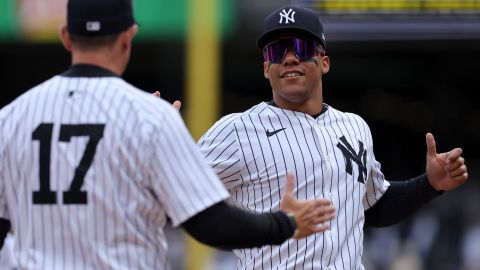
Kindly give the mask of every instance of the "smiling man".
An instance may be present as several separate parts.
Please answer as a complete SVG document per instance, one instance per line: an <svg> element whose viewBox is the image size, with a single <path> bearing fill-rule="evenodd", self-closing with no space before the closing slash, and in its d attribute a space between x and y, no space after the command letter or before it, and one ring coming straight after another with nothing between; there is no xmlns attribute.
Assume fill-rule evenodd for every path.
<svg viewBox="0 0 480 270"><path fill-rule="evenodd" d="M285 175L291 171L296 177L296 196L303 199L318 198L327 199L335 209L335 218L325 222L329 229L301 240L290 240L282 244L250 249L233 250L239 258L237 269L362 269L363 226L387 226L397 223L446 190L452 189L467 181L468 175L461 149L456 148L446 153L437 154L433 134L426 134L427 152L426 173L407 181L391 182L386 180L373 153L373 140L367 123L358 115L340 111L324 103L322 77L329 72L330 60L326 53L326 43L320 18L315 11L295 6L285 6L274 11L265 18L263 33L257 41L257 46L264 51L264 77L270 81L273 100L255 105L247 111L228 115L219 120L198 142L200 150L230 192L230 203L253 212L268 212L277 210L285 187Z"/></svg>

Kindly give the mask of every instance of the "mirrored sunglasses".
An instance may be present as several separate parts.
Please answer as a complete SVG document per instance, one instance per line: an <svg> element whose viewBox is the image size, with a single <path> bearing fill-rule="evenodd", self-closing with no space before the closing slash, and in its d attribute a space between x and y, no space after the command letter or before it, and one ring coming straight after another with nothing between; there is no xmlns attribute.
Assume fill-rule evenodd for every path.
<svg viewBox="0 0 480 270"><path fill-rule="evenodd" d="M285 38L270 43L265 46L263 50L264 60L267 62L277 63L281 63L284 59L285 55L289 48L294 53L299 60L304 61L318 55L319 53L319 48L320 43L316 41L310 39L298 38Z"/></svg>

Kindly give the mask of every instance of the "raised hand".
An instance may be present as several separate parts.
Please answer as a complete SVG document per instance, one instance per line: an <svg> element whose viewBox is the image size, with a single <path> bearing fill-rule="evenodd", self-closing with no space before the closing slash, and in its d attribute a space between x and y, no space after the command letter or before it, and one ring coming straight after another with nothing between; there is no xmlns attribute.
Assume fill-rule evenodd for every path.
<svg viewBox="0 0 480 270"><path fill-rule="evenodd" d="M181 106L181 102L178 100L177 100L173 102L172 105L175 109L180 110ZM158 91L156 91L152 94L157 97L161 97L160 92Z"/></svg>
<svg viewBox="0 0 480 270"><path fill-rule="evenodd" d="M293 194L294 188L294 176L288 173L287 176L287 181L285 191L280 206L281 210L294 215L297 226L297 228L293 237L296 239L300 239L315 233L322 232L330 228L329 221L333 219L335 215L334 213L335 209L327 199L319 199L305 200L301 201L296 199Z"/></svg>
<svg viewBox="0 0 480 270"><path fill-rule="evenodd" d="M456 148L448 152L442 153L436 153L436 143L432 133L427 133L426 136L427 153L426 168L427 173L430 184L438 191L445 191L453 189L463 184L468 178L467 166L465 165L465 161L462 155L462 148Z"/></svg>

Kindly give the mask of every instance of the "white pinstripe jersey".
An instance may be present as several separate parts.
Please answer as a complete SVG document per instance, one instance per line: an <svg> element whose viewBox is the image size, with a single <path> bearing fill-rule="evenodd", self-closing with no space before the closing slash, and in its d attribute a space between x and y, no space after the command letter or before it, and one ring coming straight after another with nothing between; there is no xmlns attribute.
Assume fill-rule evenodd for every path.
<svg viewBox="0 0 480 270"><path fill-rule="evenodd" d="M262 102L245 112L227 115L218 121L200 140L198 144L201 151L231 193L230 203L253 212L270 212L278 209L285 183L287 170L296 176L296 195L298 199L329 198L336 209L336 216L331 223L331 229L324 233L316 234L299 241L290 240L280 245L234 251L239 258L237 269L364 269L361 261L363 242L364 211L374 204L383 194L389 186L380 170L380 164L375 160L370 130L366 123L357 115L341 112L325 104L327 110L315 119L307 114L281 109Z"/></svg>
<svg viewBox="0 0 480 270"><path fill-rule="evenodd" d="M13 270L18 269L18 267L15 259L12 252L13 252L13 243L14 239L12 235L8 233L5 239L4 245L0 251L0 270Z"/></svg>
<svg viewBox="0 0 480 270"><path fill-rule="evenodd" d="M18 260L19 269L71 270L76 269L169 269L166 253L166 240L162 229L169 217L174 227L200 211L226 198L228 193L217 177L200 155L178 112L168 103L133 87L118 77L74 77L56 76L24 94L0 111L0 216L10 219L15 237L14 253Z"/></svg>

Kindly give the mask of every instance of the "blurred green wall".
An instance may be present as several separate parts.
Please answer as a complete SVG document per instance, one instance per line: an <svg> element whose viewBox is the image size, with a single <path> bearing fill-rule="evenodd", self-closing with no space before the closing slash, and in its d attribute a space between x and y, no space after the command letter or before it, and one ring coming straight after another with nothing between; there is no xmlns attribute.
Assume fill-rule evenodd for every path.
<svg viewBox="0 0 480 270"><path fill-rule="evenodd" d="M134 10L136 19L141 26L137 39L141 41L160 40L183 40L186 36L186 29L188 26L188 0L163 1L153 0L140 0L134 2ZM46 39L36 36L33 38L23 35L24 31L21 21L17 0L0 0L0 42L22 41L43 42L47 41L52 42L58 42L57 35L58 27L46 26L50 33L45 33ZM235 19L233 0L224 0L218 1L217 14L218 18L214 21L219 21L219 27L221 37L225 37L230 35L234 29Z"/></svg>

